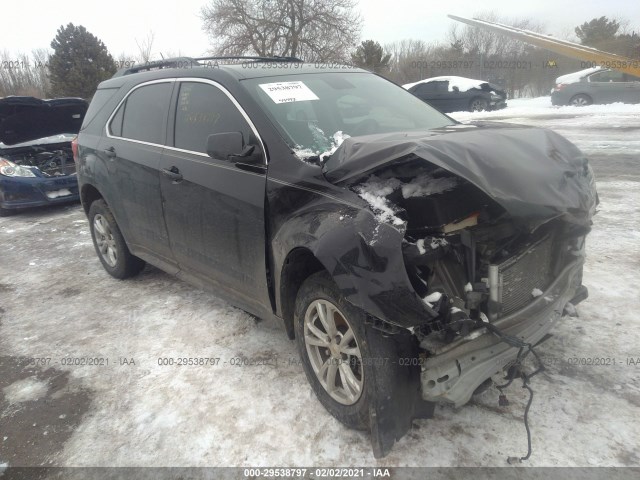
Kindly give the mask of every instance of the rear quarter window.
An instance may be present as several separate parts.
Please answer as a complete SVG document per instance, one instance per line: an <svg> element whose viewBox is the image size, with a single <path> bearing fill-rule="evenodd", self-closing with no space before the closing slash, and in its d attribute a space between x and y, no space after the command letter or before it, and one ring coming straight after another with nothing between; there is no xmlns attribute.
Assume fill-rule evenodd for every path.
<svg viewBox="0 0 640 480"><path fill-rule="evenodd" d="M92 121L119 89L117 88L106 88L97 90L92 98L86 113L80 130L84 130Z"/></svg>

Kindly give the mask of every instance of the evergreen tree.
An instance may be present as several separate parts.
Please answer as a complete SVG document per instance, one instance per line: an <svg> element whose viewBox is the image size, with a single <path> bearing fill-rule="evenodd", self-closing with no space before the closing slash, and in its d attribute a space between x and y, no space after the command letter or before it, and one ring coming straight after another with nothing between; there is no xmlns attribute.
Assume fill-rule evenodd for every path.
<svg viewBox="0 0 640 480"><path fill-rule="evenodd" d="M615 20L610 20L605 16L599 18L595 18L588 22L583 23L581 26L575 28L576 35L577 35L583 45L596 47L599 43L615 38L621 23Z"/></svg>
<svg viewBox="0 0 640 480"><path fill-rule="evenodd" d="M352 55L352 62L357 66L376 73L382 73L388 70L391 56L390 54L385 54L383 48L379 43L372 40L366 40L360 44Z"/></svg>
<svg viewBox="0 0 640 480"><path fill-rule="evenodd" d="M91 98L100 82L111 77L116 71L116 65L103 42L89 32L82 26L76 26L70 23L66 26L62 26L58 29L56 37L51 43L54 53L49 60L49 67L51 87L51 95L55 97L73 96L87 99Z"/></svg>

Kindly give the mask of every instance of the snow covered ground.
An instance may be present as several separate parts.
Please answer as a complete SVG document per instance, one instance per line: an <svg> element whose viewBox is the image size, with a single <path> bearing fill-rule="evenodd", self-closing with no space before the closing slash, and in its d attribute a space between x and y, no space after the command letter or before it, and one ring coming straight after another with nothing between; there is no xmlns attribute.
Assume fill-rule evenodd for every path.
<svg viewBox="0 0 640 480"><path fill-rule="evenodd" d="M553 107L549 96L531 99L516 99L507 101L507 108L491 112L456 112L449 115L457 120L464 122L474 120L504 121L550 128L565 136L575 143L587 154L602 154L606 155L621 154L640 155L640 137L638 131L640 120L640 104L628 104L618 103L606 105L593 105L582 107L567 106Z"/></svg>
<svg viewBox="0 0 640 480"><path fill-rule="evenodd" d="M112 279L102 270L91 244L87 222L79 205L29 211L0 221L0 464L87 466L253 466L277 465L482 466L506 466L505 457L526 454L526 438L522 416L528 395L516 384L508 391L509 407L498 407L498 393L493 387L460 409L438 406L434 420L419 421L384 460L374 460L366 434L346 429L321 408L307 382L294 347L281 326L253 318L214 297L149 266L138 278L123 282ZM590 288L590 298L578 308L580 315L556 326L553 337L539 347L548 371L532 380L535 396L530 416L533 439L531 466L640 466L640 330L638 322L640 263L640 106L574 107L553 108L542 99L509 102L509 108L498 112L453 114L460 120L485 118L548 126L566 135L592 156L601 203L589 241L584 283ZM158 365L160 359L181 357L220 358L206 366ZM63 365L67 358L98 358L98 366ZM582 365L592 360L605 365Z"/></svg>

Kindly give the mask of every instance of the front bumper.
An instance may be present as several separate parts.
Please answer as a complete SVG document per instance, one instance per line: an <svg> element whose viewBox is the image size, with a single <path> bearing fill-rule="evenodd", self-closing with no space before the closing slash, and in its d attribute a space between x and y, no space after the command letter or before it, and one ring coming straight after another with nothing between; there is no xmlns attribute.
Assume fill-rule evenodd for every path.
<svg viewBox="0 0 640 480"><path fill-rule="evenodd" d="M77 177L74 173L73 175L54 177L10 177L0 176L0 207L4 209L12 209L34 207L62 203L79 200L79 194Z"/></svg>
<svg viewBox="0 0 640 480"><path fill-rule="evenodd" d="M493 375L499 373L517 357L518 349L503 342L496 336L485 330L483 334L474 332L466 337L444 347L425 361L421 374L422 394L424 400L435 402L444 401L452 403L457 407L467 403L476 389L487 379ZM565 305L576 296L577 292L585 292L581 286L582 267L584 263L584 257L580 257L565 268L545 292L521 309L492 323L505 333L519 338L533 345L541 340L562 316Z"/></svg>

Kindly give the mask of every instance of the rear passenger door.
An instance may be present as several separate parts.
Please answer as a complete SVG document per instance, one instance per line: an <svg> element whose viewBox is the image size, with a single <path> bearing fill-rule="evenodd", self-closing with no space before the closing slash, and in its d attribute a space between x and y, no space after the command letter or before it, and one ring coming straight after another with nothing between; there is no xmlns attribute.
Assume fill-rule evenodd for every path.
<svg viewBox="0 0 640 480"><path fill-rule="evenodd" d="M264 207L266 176L266 163L249 166L220 158L212 158L206 153L207 137L212 134L241 131L246 144L255 146L262 162L266 160L257 132L230 94L220 85L210 80L198 79L178 79L170 113L167 149L161 163L161 188L164 204L164 214L173 253L186 277L194 277L224 291L234 303L257 314L263 305L270 304L266 280Z"/></svg>
<svg viewBox="0 0 640 480"><path fill-rule="evenodd" d="M109 185L110 191L104 192L121 229L130 248L139 255L149 254L157 258L159 266L170 272L177 271L169 243L168 235L164 221L160 192L159 167L164 145L169 107L174 83L173 79L150 82L134 87L123 100L108 121L106 135L100 143L100 153L106 160L108 179L104 179L103 184Z"/></svg>
<svg viewBox="0 0 640 480"><path fill-rule="evenodd" d="M624 102L626 94L626 86L624 80L624 73L614 70L604 70L593 74L588 77L589 93L594 103L605 104L617 102Z"/></svg>

